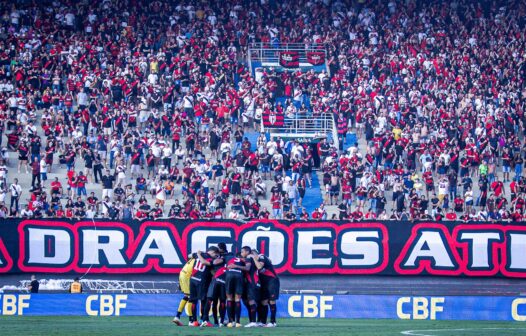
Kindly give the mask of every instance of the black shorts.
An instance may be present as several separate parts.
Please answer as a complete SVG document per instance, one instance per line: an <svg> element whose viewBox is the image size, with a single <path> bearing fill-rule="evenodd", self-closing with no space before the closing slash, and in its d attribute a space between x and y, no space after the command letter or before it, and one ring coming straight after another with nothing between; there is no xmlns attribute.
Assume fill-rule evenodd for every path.
<svg viewBox="0 0 526 336"><path fill-rule="evenodd" d="M265 277L261 277L261 300L269 300L274 301L279 299L280 287L280 283L279 278Z"/></svg>
<svg viewBox="0 0 526 336"><path fill-rule="evenodd" d="M226 301L226 293L225 280L223 279L217 279L213 278L209 286L207 294L208 299L218 299L221 301Z"/></svg>
<svg viewBox="0 0 526 336"><path fill-rule="evenodd" d="M192 278L190 281L190 294L189 301L198 301L206 299L208 285L205 280L198 281Z"/></svg>
<svg viewBox="0 0 526 336"><path fill-rule="evenodd" d="M253 300L256 301L256 302L261 300L261 290L260 286L255 285L251 284L247 284L246 297L249 301Z"/></svg>
<svg viewBox="0 0 526 336"><path fill-rule="evenodd" d="M226 294L233 295L241 295L243 294L244 286L244 278L241 272L239 273L231 272L227 272L226 275L226 281L225 285L226 289Z"/></svg>

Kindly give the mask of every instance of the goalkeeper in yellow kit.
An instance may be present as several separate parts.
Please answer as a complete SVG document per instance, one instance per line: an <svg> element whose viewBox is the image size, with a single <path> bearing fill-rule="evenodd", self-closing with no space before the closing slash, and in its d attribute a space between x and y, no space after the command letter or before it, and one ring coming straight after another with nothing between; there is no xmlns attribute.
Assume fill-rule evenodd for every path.
<svg viewBox="0 0 526 336"><path fill-rule="evenodd" d="M184 296L180 302L177 313L173 320L173 322L179 326L182 326L183 324L180 319L182 312L184 311L189 299L190 293L190 279L192 274L192 270L194 266L195 260L194 258L190 258L181 271L179 275L179 289L183 292ZM187 312L189 316L189 324L193 323L195 318L196 317L192 316L191 309L188 309Z"/></svg>

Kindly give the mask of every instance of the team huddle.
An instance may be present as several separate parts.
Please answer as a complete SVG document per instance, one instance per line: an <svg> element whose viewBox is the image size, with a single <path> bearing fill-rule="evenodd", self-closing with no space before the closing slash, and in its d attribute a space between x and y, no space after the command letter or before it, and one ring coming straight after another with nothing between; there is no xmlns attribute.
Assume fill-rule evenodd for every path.
<svg viewBox="0 0 526 336"><path fill-rule="evenodd" d="M241 301L247 307L249 320L245 327L276 327L276 301L279 297L280 283L271 261L268 257L247 246L242 247L241 251L237 254L228 251L225 243L219 243L217 247L212 245L205 253L200 251L189 255L189 259L179 275L180 289L184 294L173 322L179 326L183 325L180 318L187 304L191 306L187 312L189 316L189 326L198 327L211 327L215 326L240 327ZM200 317L198 320L197 309L198 303L200 307ZM210 313L211 311L214 323L210 322ZM270 319L267 324L269 309L270 311Z"/></svg>

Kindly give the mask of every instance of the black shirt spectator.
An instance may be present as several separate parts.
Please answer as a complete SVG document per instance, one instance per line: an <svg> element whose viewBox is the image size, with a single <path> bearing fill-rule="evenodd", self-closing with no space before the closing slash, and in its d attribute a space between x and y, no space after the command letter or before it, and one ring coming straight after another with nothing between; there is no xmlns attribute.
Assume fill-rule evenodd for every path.
<svg viewBox="0 0 526 336"><path fill-rule="evenodd" d="M104 175L102 176L102 180L103 188L106 189L113 189L113 184L115 180L115 177L112 175Z"/></svg>
<svg viewBox="0 0 526 336"><path fill-rule="evenodd" d="M39 291L39 282L34 275L31 277L31 281L29 286L28 287L30 293L38 293Z"/></svg>

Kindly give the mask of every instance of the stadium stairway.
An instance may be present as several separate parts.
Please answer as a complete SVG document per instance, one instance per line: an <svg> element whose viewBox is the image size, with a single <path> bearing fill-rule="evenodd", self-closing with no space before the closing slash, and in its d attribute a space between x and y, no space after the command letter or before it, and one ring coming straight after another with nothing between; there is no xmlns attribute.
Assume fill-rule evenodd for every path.
<svg viewBox="0 0 526 336"><path fill-rule="evenodd" d="M354 133L348 132L350 133L347 133L343 149L345 151L350 147L356 143L358 142L358 140L356 134Z"/></svg>
<svg viewBox="0 0 526 336"><path fill-rule="evenodd" d="M306 208L307 212L310 214L323 202L323 198L320 186L318 175L315 170L312 174L312 187L306 189L305 195L302 206Z"/></svg>
<svg viewBox="0 0 526 336"><path fill-rule="evenodd" d="M244 138L245 136L251 144L251 151L253 152L257 150L257 141L259 137L260 133L258 132L245 132L244 134Z"/></svg>

